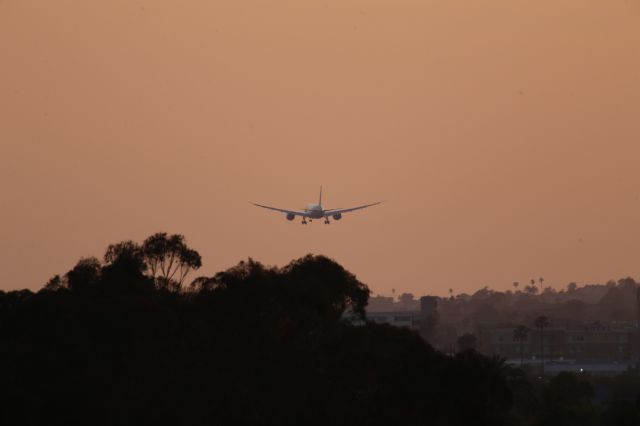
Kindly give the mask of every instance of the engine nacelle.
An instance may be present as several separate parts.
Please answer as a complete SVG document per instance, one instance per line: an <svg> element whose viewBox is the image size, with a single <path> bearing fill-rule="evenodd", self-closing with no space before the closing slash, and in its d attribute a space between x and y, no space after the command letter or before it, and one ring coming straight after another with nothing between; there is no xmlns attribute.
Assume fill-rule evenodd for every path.
<svg viewBox="0 0 640 426"><path fill-rule="evenodd" d="M338 214L334 214L333 217L334 220L340 220L342 217L341 213L336 213Z"/></svg>
<svg viewBox="0 0 640 426"><path fill-rule="evenodd" d="M291 213L287 213L286 218L287 220L291 221L295 219L295 214Z"/></svg>

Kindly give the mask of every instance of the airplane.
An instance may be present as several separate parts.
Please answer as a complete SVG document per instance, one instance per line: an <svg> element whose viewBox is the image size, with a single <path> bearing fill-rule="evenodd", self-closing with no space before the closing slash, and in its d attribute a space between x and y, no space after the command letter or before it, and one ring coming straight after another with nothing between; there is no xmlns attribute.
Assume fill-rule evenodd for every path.
<svg viewBox="0 0 640 426"><path fill-rule="evenodd" d="M259 207L276 211L286 214L286 219L290 221L294 220L296 216L301 216L303 225L307 225L307 220L312 223L312 219L324 219L324 224L330 224L329 217L331 217L335 220L339 220L342 218L342 214L353 211L362 209L383 203L382 201L346 209L324 209L322 205L322 187L320 187L320 192L319 199L317 204L309 204L306 208L301 211L289 210L258 204L250 202L252 204Z"/></svg>

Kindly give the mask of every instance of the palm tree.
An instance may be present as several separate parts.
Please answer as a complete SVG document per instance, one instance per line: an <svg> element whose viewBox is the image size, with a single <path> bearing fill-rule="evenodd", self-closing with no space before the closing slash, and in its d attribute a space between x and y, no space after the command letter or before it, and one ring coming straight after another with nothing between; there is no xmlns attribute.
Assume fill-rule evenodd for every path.
<svg viewBox="0 0 640 426"><path fill-rule="evenodd" d="M451 288L449 289L450 299L453 299L453 289Z"/></svg>
<svg viewBox="0 0 640 426"><path fill-rule="evenodd" d="M515 281L514 283L513 281L513 286L516 292L517 292L518 286L519 286L519 282Z"/></svg>
<svg viewBox="0 0 640 426"><path fill-rule="evenodd" d="M528 339L529 328L523 325L519 325L514 329L513 334L513 340L519 342L520 346L520 350L521 366L523 365L523 360L524 356L523 351L524 342Z"/></svg>
<svg viewBox="0 0 640 426"><path fill-rule="evenodd" d="M540 333L540 352L541 362L542 374L544 374L544 329L548 327L550 323L548 317L544 316L538 316L534 322L534 326L539 329Z"/></svg>
<svg viewBox="0 0 640 426"><path fill-rule="evenodd" d="M542 289L543 281L544 283L544 278L542 277L541 276L538 280L540 284L540 288Z"/></svg>

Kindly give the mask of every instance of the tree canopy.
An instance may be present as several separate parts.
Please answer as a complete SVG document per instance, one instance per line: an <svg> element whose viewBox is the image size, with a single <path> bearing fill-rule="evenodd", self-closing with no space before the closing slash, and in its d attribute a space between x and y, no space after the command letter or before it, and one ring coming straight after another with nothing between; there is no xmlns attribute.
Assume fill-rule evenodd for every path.
<svg viewBox="0 0 640 426"><path fill-rule="evenodd" d="M102 260L84 257L68 273L53 277L41 291L0 292L0 409L0 423L15 425L141 425L162 424L185 425L354 425L490 425L547 424L550 413L571 413L562 418L585 419L582 413L592 410L589 387L564 377L542 386L533 386L523 371L506 366L502 359L485 357L471 348L452 357L436 351L414 331L367 322L365 312L370 290L340 264L324 256L306 255L282 267L266 266L250 258L210 277L198 277L185 286L185 268L195 269L201 265L200 256L180 237L156 234L142 244L126 241L108 246ZM628 419L637 414L632 404L602 409L588 419Z"/></svg>

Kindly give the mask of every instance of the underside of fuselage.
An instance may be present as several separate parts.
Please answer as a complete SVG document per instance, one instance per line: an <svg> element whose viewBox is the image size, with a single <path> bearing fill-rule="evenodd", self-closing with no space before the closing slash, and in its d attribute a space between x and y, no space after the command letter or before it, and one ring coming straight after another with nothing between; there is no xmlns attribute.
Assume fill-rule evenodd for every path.
<svg viewBox="0 0 640 426"><path fill-rule="evenodd" d="M324 217L324 211L321 205L309 205L305 210L307 217L314 219L319 219Z"/></svg>

